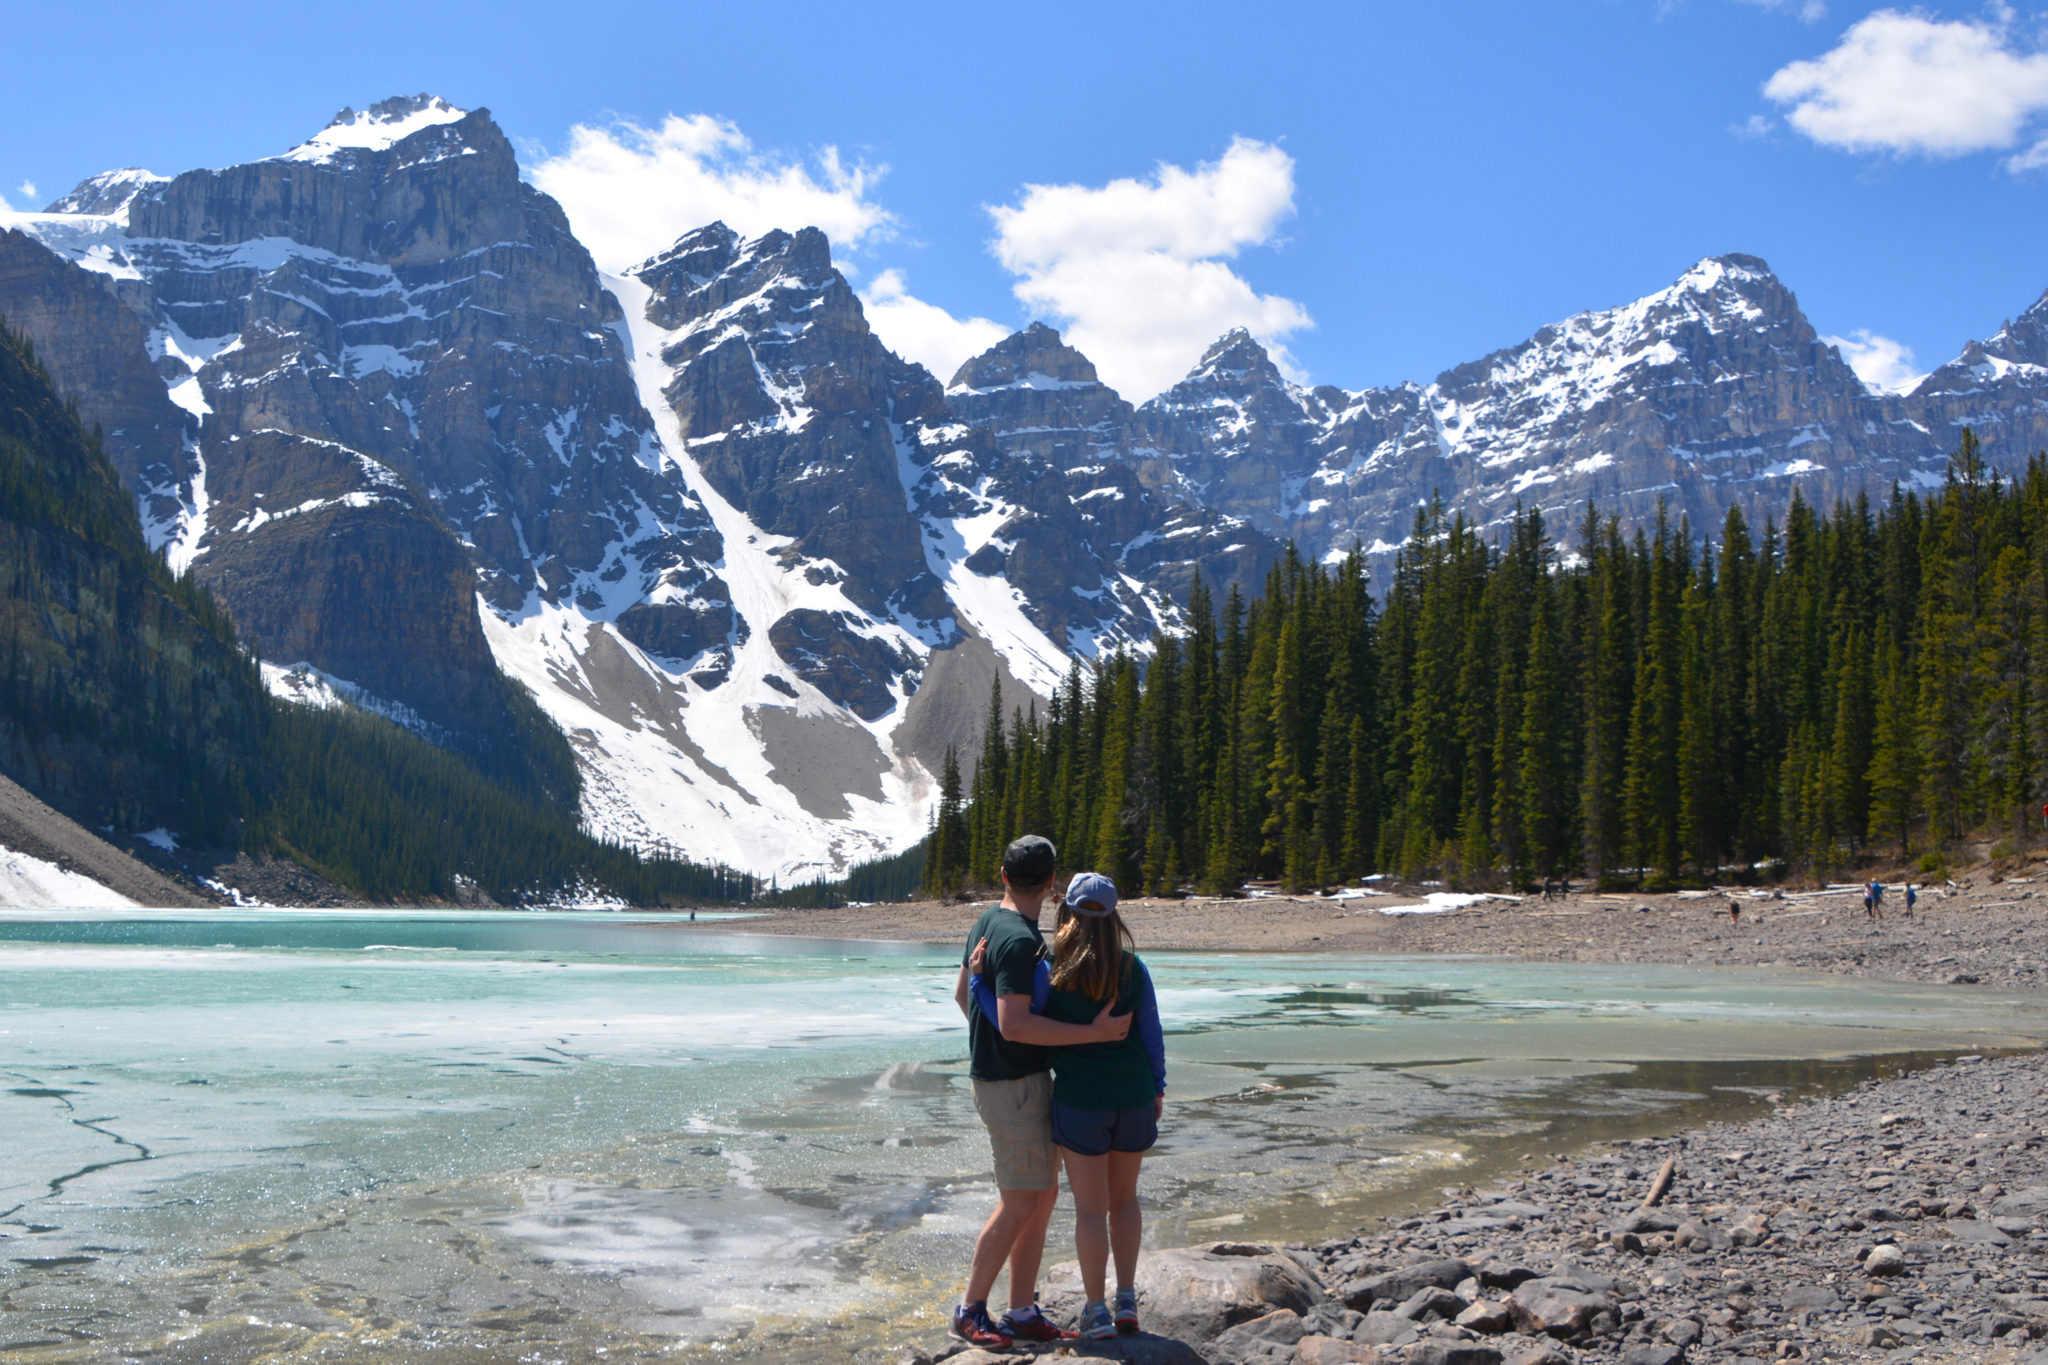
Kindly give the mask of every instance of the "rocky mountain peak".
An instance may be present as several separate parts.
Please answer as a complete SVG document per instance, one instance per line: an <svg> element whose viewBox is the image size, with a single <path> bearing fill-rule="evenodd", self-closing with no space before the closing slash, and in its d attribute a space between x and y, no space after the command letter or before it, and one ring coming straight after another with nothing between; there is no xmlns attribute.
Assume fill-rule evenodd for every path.
<svg viewBox="0 0 2048 1365"><path fill-rule="evenodd" d="M168 178L140 168L131 167L103 172L82 182L67 194L47 206L44 213L107 216L111 217L123 214L136 195L149 185L165 182Z"/></svg>
<svg viewBox="0 0 2048 1365"><path fill-rule="evenodd" d="M1092 362L1082 353L1065 343L1059 331L1037 321L963 364L951 379L949 391L986 391L1015 387L1044 388L1100 385L1099 376Z"/></svg>
<svg viewBox="0 0 2048 1365"><path fill-rule="evenodd" d="M1224 383L1247 387L1284 386L1285 380L1265 349L1246 328L1238 327L1230 330L1209 347L1182 384L1209 384Z"/></svg>

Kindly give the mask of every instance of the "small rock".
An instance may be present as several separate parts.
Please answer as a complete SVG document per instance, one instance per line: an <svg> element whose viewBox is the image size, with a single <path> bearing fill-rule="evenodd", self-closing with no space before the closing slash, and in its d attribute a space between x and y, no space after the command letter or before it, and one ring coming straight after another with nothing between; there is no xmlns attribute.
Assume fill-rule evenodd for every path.
<svg viewBox="0 0 2048 1365"><path fill-rule="evenodd" d="M1863 1267L1866 1273L1872 1276L1897 1276L1903 1273L1905 1266L1904 1252L1895 1244L1885 1243L1872 1248L1863 1260Z"/></svg>
<svg viewBox="0 0 2048 1365"><path fill-rule="evenodd" d="M1295 1348L1294 1365L1381 1365L1392 1358L1375 1347L1321 1335L1309 1335L1300 1339Z"/></svg>
<svg viewBox="0 0 2048 1365"><path fill-rule="evenodd" d="M1769 1237L1771 1232L1768 1220L1761 1213L1751 1212L1736 1221L1730 1228L1728 1234L1734 1245L1748 1247L1759 1245Z"/></svg>
<svg viewBox="0 0 2048 1365"><path fill-rule="evenodd" d="M1882 1324L1867 1324L1853 1329L1849 1335L1851 1343L1858 1346L1875 1349L1888 1349L1898 1346L1902 1340L1901 1334L1890 1326Z"/></svg>
<svg viewBox="0 0 2048 1365"><path fill-rule="evenodd" d="M1465 1309L1466 1303L1451 1291L1433 1287L1426 1287L1418 1290L1394 1309L1395 1315L1417 1322L1455 1318Z"/></svg>
<svg viewBox="0 0 2048 1365"><path fill-rule="evenodd" d="M1508 1331L1512 1326L1512 1314L1504 1303L1481 1300L1474 1303L1455 1317L1454 1321L1457 1326L1486 1335L1495 1335Z"/></svg>
<svg viewBox="0 0 2048 1365"><path fill-rule="evenodd" d="M1366 1314L1353 1330L1351 1339L1365 1345L1405 1345L1418 1339L1421 1333L1414 1322L1389 1311L1374 1311Z"/></svg>
<svg viewBox="0 0 2048 1365"><path fill-rule="evenodd" d="M1428 1340L1408 1347L1403 1358L1405 1365L1502 1365L1502 1353L1493 1346L1456 1341Z"/></svg>
<svg viewBox="0 0 2048 1365"><path fill-rule="evenodd" d="M1676 1345L1659 1343L1648 1343L1632 1347L1620 1357L1619 1365L1681 1365L1685 1356L1684 1348Z"/></svg>
<svg viewBox="0 0 2048 1365"><path fill-rule="evenodd" d="M1505 1365L1572 1365L1571 1358L1559 1349L1548 1344L1539 1342L1511 1348L1506 1356Z"/></svg>

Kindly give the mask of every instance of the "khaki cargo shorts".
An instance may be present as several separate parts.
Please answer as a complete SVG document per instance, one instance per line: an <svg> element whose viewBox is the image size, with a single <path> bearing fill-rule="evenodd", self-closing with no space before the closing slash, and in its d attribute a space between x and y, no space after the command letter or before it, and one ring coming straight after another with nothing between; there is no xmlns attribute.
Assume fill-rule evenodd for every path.
<svg viewBox="0 0 2048 1365"><path fill-rule="evenodd" d="M975 1106L990 1136L996 1183L999 1190L1038 1191L1056 1188L1056 1158L1051 1132L1051 1073L1040 1072L1019 1079L1002 1081L972 1080Z"/></svg>

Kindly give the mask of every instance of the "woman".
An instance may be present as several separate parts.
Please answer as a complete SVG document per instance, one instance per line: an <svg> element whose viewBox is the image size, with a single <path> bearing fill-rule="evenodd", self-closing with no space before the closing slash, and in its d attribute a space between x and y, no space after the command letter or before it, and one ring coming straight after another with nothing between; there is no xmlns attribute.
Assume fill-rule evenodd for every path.
<svg viewBox="0 0 2048 1365"><path fill-rule="evenodd" d="M1108 878L1084 871L1073 876L1060 907L1050 964L1041 963L1033 994L1033 1012L1068 1022L1090 1023L1106 1002L1114 1001L1113 1014L1136 1014L1128 1038L1053 1049L1053 1138L1062 1155L1076 1207L1076 1246L1086 1299L1079 1331L1082 1338L1101 1339L1138 1330L1134 1277L1143 1227L1136 1189L1143 1153L1156 1143L1165 1087L1163 1040L1152 981L1117 910L1117 889ZM980 975L982 952L979 945L971 961L973 991L980 1010L993 1021L997 1015L993 990ZM1114 1315L1105 1300L1106 1268L1113 1252L1118 1277Z"/></svg>

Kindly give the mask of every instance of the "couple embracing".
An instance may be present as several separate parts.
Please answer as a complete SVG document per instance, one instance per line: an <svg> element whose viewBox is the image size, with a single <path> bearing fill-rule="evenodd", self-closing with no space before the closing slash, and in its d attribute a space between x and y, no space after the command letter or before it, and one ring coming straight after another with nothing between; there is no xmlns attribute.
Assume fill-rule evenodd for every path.
<svg viewBox="0 0 2048 1365"><path fill-rule="evenodd" d="M1152 983L1119 913L1114 883L1094 872L1076 873L1062 896L1054 890L1056 851L1042 836L1025 836L1008 845L1003 861L1004 900L981 915L969 935L955 995L968 1019L973 1095L992 1145L999 1203L977 1238L967 1289L953 1317L953 1334L975 1346L1000 1349L1017 1340L1101 1339L1139 1329L1134 1281L1143 1224L1135 1187L1144 1152L1156 1142L1165 1088L1163 1041ZM1041 1314L1034 1292L1047 1228L1057 1198L1060 1161L1074 1195L1077 1251L1086 1299L1078 1332L1059 1328ZM997 1322L985 1303L1005 1260L1009 1265L1010 1308ZM1048 899L1058 910L1049 950L1038 921ZM1114 1313L1107 1302L1105 1278L1113 1251L1117 1280Z"/></svg>

